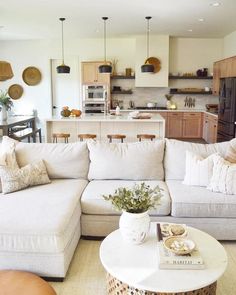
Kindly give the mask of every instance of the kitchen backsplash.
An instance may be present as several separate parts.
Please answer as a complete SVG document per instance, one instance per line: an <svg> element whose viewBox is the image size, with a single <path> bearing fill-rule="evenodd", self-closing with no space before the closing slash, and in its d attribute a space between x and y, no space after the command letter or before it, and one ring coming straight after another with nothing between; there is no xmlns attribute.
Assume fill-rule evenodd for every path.
<svg viewBox="0 0 236 295"><path fill-rule="evenodd" d="M157 106L166 106L166 101L165 94L169 94L169 88L149 88L135 87L134 80L116 80L112 82L111 91L114 86L121 86L121 90L127 90L132 89L133 94L112 94L112 99L115 100L121 101L124 103L120 103L123 107L125 109L129 108L129 102L132 101L134 102L135 106L146 106L148 102L152 102L157 104ZM211 95L200 95L202 94L195 95L191 94L187 95L186 94L182 95L178 94L178 95L174 94L172 99L177 105L177 109L191 109L185 106L184 108L185 100L186 96L190 97L195 98L195 108L191 108L194 109L201 109L205 110L205 104L218 104L218 97Z"/></svg>

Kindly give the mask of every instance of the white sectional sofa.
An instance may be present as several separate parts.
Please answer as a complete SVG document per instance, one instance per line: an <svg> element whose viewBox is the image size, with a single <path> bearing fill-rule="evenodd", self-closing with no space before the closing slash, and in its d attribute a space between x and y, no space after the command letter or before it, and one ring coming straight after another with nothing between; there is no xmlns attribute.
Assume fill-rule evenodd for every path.
<svg viewBox="0 0 236 295"><path fill-rule="evenodd" d="M163 190L163 196L160 207L150 212L152 220L157 221L184 223L203 230L221 240L236 240L236 195L229 195L211 192L204 187L194 186L189 186L182 184L185 172L185 156L186 150L193 151L205 157L218 151L224 157L230 142L206 145L165 139L160 141L122 144L112 144L97 142L60 144L16 143L15 148L17 161L20 167L40 159L44 160L51 183L39 186L31 187L24 190L0 196L0 269L18 269L31 271L45 277L64 278L81 234L85 236L101 237L105 236L118 227L119 213L112 208L111 204L102 199L103 194L113 193L115 189L121 186L131 187L136 182L144 181L151 186L159 185Z"/></svg>

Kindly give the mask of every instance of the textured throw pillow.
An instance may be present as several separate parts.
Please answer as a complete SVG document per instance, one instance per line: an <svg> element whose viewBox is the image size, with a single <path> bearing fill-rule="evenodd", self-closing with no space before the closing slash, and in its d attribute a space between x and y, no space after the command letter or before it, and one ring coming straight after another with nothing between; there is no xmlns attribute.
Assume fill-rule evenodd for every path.
<svg viewBox="0 0 236 295"><path fill-rule="evenodd" d="M15 152L15 143L10 139L8 142L8 137L4 136L3 139L0 152L0 167L3 166L7 166L12 168L15 169L19 168L17 162ZM0 182L0 192L2 192L2 188L1 179Z"/></svg>
<svg viewBox="0 0 236 295"><path fill-rule="evenodd" d="M187 150L186 153L186 162L185 175L184 179L183 184L187 185L200 186L207 186L209 183L212 176L213 170L213 158L214 154L213 154L206 158L205 159L199 155L194 153Z"/></svg>
<svg viewBox="0 0 236 295"><path fill-rule="evenodd" d="M213 174L209 185L207 188L212 191L215 192L220 192L226 194L236 194L236 164L231 163L227 161L219 155L217 153L213 158L214 165L213 168Z"/></svg>
<svg viewBox="0 0 236 295"><path fill-rule="evenodd" d="M15 168L8 166L2 166L1 165L0 170L2 185L2 190L3 194L5 194L23 189L27 187L32 186L50 183L50 179L49 179L45 165L41 159L38 163L29 164L22 168Z"/></svg>
<svg viewBox="0 0 236 295"><path fill-rule="evenodd" d="M232 139L229 143L230 144L226 152L225 159L226 160L232 163L236 163L236 138Z"/></svg>

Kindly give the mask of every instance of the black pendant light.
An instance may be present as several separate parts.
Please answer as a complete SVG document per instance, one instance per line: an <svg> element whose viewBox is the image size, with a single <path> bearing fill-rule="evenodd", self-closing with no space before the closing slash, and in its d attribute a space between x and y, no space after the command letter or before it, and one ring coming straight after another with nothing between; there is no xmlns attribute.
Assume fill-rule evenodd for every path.
<svg viewBox="0 0 236 295"><path fill-rule="evenodd" d="M108 18L109 17L102 17L102 18L104 22L104 64L99 66L99 73L111 73L112 71L112 66L108 64L107 65L106 58L106 22Z"/></svg>
<svg viewBox="0 0 236 295"><path fill-rule="evenodd" d="M59 18L60 22L61 20L62 28L62 64L57 67L57 73L70 73L70 67L64 64L64 43L63 28L63 21L65 21L65 18Z"/></svg>
<svg viewBox="0 0 236 295"><path fill-rule="evenodd" d="M147 60L144 65L141 66L141 72L146 73L153 73L154 71L154 67L153 65L148 63L148 62ZM147 21L147 59L148 61L149 54L149 33L150 29L149 22L152 17L150 16L146 16L148 17L145 17Z"/></svg>

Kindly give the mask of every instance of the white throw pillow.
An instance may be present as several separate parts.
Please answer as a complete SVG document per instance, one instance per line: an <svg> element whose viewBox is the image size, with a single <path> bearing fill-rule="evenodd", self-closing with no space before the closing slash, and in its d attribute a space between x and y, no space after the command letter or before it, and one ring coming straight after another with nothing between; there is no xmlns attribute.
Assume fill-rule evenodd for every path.
<svg viewBox="0 0 236 295"><path fill-rule="evenodd" d="M100 180L107 179L139 180L163 180L164 178L163 164L164 144L164 140L158 140L154 142L119 143L87 142L90 154L90 165L88 178Z"/></svg>
<svg viewBox="0 0 236 295"><path fill-rule="evenodd" d="M210 182L213 172L213 158L214 154L204 159L204 158L199 155L194 153L187 150L186 153L186 162L185 175L184 179L183 184L187 185L200 186L207 186Z"/></svg>
<svg viewBox="0 0 236 295"><path fill-rule="evenodd" d="M47 171L45 166L42 160L38 162L24 166L26 167L20 168L15 168L8 166L2 166L1 165L0 170L2 185L2 190L3 194L5 194L23 189L27 187L32 186L50 183L50 179L48 177Z"/></svg>
<svg viewBox="0 0 236 295"><path fill-rule="evenodd" d="M212 191L215 192L220 192L226 194L236 194L236 164L231 163L227 161L219 155L217 153L213 158L214 165L213 168L213 174L209 185L207 188Z"/></svg>

